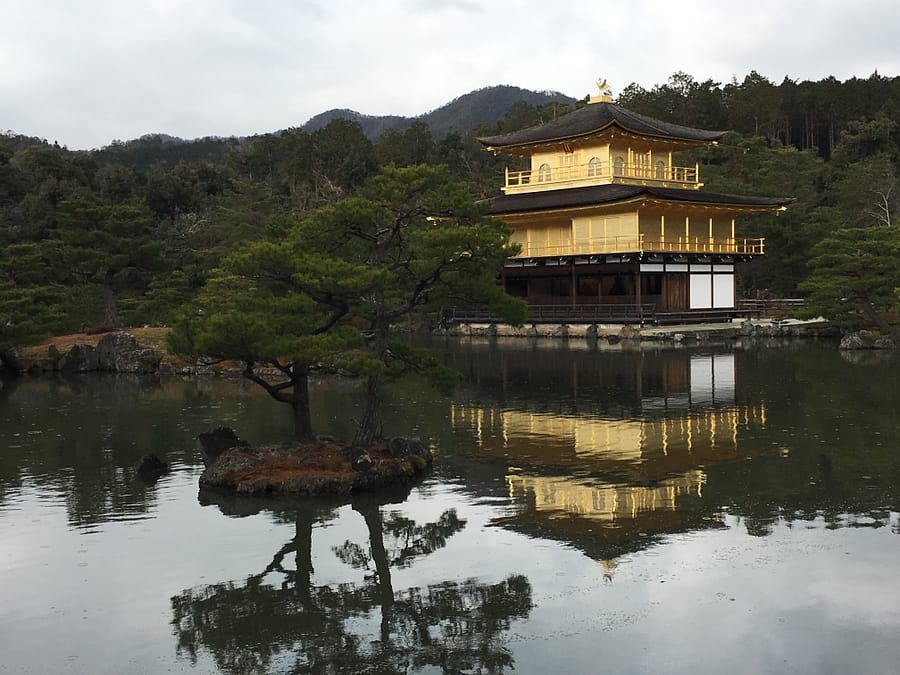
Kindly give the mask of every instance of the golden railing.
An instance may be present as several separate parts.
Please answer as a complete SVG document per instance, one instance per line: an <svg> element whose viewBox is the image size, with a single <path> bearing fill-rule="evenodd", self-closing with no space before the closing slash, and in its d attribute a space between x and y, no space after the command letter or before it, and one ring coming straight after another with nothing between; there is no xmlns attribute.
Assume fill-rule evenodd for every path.
<svg viewBox="0 0 900 675"><path fill-rule="evenodd" d="M664 185L671 184L699 186L699 167L652 166L648 164L638 163L632 164L599 166L588 164L584 164L560 167L552 167L546 170L505 171L505 191L513 192L552 186L557 187L585 182L601 184L615 182L619 179L630 179L639 180L643 183Z"/></svg>
<svg viewBox="0 0 900 675"><path fill-rule="evenodd" d="M746 255L763 255L765 251L765 238L739 238L677 237L670 239L649 240L642 234L601 238L594 238L586 241L546 243L526 242L518 242L523 248L516 258L551 257L619 253L696 253Z"/></svg>

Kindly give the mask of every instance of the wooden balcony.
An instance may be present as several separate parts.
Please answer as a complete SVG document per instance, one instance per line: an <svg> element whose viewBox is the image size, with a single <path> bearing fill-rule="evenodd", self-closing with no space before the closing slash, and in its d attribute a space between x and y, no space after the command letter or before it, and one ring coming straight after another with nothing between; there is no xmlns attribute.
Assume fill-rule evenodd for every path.
<svg viewBox="0 0 900 675"><path fill-rule="evenodd" d="M701 184L699 180L699 167L652 166L647 164L633 164L599 168L594 165L583 164L566 167L554 168L544 171L511 171L507 168L505 172L505 184L502 192L507 194L615 183L635 184L677 188L699 188Z"/></svg>
<svg viewBox="0 0 900 675"><path fill-rule="evenodd" d="M765 242L764 238L714 239L703 237L687 238L683 237L661 240L651 240L642 235L595 239L576 243L570 242L517 242L523 247L517 258L559 257L601 254L632 253L714 254L729 255L764 255Z"/></svg>

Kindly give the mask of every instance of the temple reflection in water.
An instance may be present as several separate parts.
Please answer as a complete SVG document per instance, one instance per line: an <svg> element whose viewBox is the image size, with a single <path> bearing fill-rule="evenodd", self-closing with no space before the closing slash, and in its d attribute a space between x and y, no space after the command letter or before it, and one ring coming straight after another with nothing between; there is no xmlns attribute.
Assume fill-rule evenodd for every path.
<svg viewBox="0 0 900 675"><path fill-rule="evenodd" d="M507 490L517 507L516 513L497 522L505 527L568 541L609 566L614 557L647 544L646 537L721 525L720 510L702 502L707 467L748 458L763 451L751 440L755 431L766 427L766 412L764 402L742 403L736 392L735 354L673 354L640 355L603 363L593 375L579 370L580 380L570 399L562 402L543 401L537 392L511 397L504 381L498 403L474 402L456 403L451 410L453 428L473 434L483 456L505 459ZM519 364L512 363L507 373L516 380ZM605 377L611 382L609 395L599 384ZM625 376L621 371L626 367L634 370ZM616 400L627 404L616 409Z"/></svg>

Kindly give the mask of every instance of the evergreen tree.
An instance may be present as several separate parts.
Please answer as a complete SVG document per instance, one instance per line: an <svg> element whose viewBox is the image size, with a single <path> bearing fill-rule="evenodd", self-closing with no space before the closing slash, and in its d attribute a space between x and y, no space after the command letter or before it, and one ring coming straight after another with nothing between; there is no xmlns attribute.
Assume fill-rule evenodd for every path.
<svg viewBox="0 0 900 675"><path fill-rule="evenodd" d="M297 438L308 441L313 435L309 415L308 376L312 371L339 372L367 376L367 401L355 442L367 448L379 430L381 394L384 379L412 369L446 377L446 371L426 352L411 349L396 339L395 328L417 312L437 311L444 303L489 305L515 322L524 319L524 303L504 294L496 279L504 260L514 252L506 225L484 215L484 206L475 202L463 183L451 182L446 167L417 166L405 168L388 167L369 181L359 197L350 197L310 214L269 241L250 243L228 258L199 298L202 316L187 316L176 325L170 346L177 351L243 361L244 375L292 407ZM275 367L285 378L275 385L258 374L259 366Z"/></svg>
<svg viewBox="0 0 900 675"><path fill-rule="evenodd" d="M896 320L897 290L900 286L900 266L896 263L900 255L900 227L883 226L839 228L816 245L813 258L810 262L811 274L800 286L807 296L803 312L809 316L823 316L846 328L854 329L871 326L883 331L891 331L889 316Z"/></svg>
<svg viewBox="0 0 900 675"><path fill-rule="evenodd" d="M387 167L368 182L358 198L346 199L305 221L306 240L335 258L351 263L357 270L355 276L364 282L365 292L353 308L354 318L362 323L367 337L367 349L380 365L368 374L366 407L354 442L367 448L379 430L381 391L385 377L412 369L441 371L427 354L408 349L394 339L394 327L417 312L433 310L448 302L461 305L489 305L515 323L524 320L525 304L506 295L496 281L504 260L516 251L509 243L510 230L500 221L486 217L484 205L475 202L464 184L451 182L446 167L417 166L404 168Z"/></svg>

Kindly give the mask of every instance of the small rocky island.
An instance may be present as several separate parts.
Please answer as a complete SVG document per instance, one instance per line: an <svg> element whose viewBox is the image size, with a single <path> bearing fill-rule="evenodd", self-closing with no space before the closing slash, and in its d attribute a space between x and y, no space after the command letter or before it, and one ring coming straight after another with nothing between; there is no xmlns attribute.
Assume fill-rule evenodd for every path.
<svg viewBox="0 0 900 675"><path fill-rule="evenodd" d="M360 491L407 484L427 471L433 462L433 454L419 439L403 437L379 440L369 449L343 445L331 439L324 438L308 444L287 444L253 447L240 439L231 428L222 427L199 435L207 467L199 478L200 487L232 491L244 495L287 494L310 495L344 495Z"/></svg>

